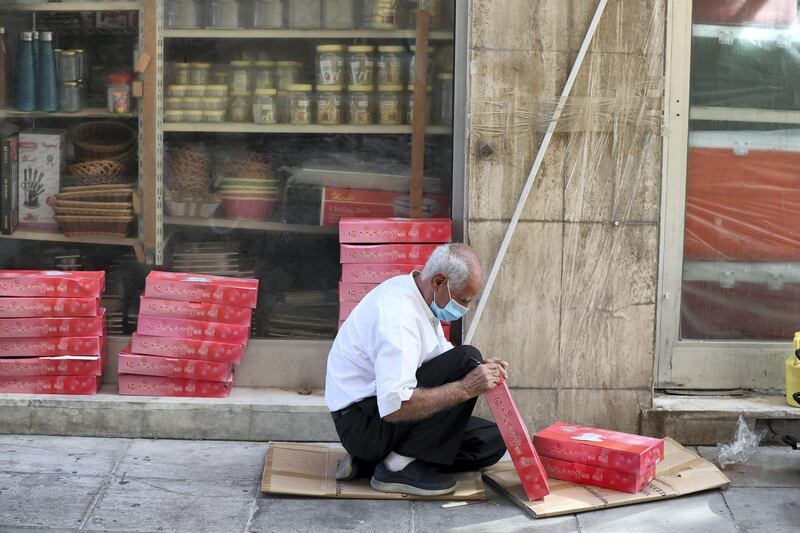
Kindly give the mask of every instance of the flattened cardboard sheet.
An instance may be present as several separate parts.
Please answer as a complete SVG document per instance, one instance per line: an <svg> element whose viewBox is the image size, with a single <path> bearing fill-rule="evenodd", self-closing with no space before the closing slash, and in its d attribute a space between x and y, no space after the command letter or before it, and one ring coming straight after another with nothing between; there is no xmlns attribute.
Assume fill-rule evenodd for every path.
<svg viewBox="0 0 800 533"><path fill-rule="evenodd" d="M628 505L678 497L708 490L726 487L731 481L711 462L698 456L668 437L665 441L665 460L658 465L656 478L639 493L633 494L551 479L550 484L550 494L540 501L528 502L526 496L513 465L510 461L504 461L487 470L484 475L489 483L507 496L524 511L536 518L542 518Z"/></svg>
<svg viewBox="0 0 800 533"><path fill-rule="evenodd" d="M382 493L371 488L368 479L360 479L349 482L339 482L334 479L338 463L344 456L344 450L339 444L323 443L297 443L269 442L261 486L261 492L275 494L327 498L390 500L411 499L450 500L485 500L484 486L479 472L473 472L457 474L458 483L455 492L446 496L428 497Z"/></svg>

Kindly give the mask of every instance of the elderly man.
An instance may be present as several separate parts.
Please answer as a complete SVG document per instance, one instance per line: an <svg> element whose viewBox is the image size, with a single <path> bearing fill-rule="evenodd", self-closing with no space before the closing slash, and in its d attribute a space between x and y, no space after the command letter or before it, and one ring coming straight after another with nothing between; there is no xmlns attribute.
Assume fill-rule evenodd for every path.
<svg viewBox="0 0 800 533"><path fill-rule="evenodd" d="M495 386L506 375L507 365L504 361L483 360L478 350L470 346L453 347L444 337L440 321L454 321L464 316L483 284L483 271L475 251L463 244L450 244L437 247L422 271L387 280L367 295L343 324L329 354L326 381L326 402L332 414L336 429L347 454L337 470L337 479L348 480L372 474L371 485L375 490L427 496L447 494L455 490L455 472L473 470L495 464L506 450L496 424L471 416L478 396Z"/></svg>

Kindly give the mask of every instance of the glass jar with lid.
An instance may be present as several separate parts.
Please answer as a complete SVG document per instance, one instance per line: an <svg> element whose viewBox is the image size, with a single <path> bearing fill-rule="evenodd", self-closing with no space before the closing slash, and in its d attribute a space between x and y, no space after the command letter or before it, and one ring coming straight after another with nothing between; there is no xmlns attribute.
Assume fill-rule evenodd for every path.
<svg viewBox="0 0 800 533"><path fill-rule="evenodd" d="M368 28L386 30L397 30L400 26L400 0L363 0L363 14L362 23L364 27Z"/></svg>
<svg viewBox="0 0 800 533"><path fill-rule="evenodd" d="M301 79L301 74L303 66L303 63L299 61L278 61L276 65L276 84L278 91L287 91L289 85L298 83Z"/></svg>
<svg viewBox="0 0 800 533"><path fill-rule="evenodd" d="M406 107L405 105L406 124L411 125L413 124L414 114L414 109L415 85L408 85L408 92L406 96ZM429 124L432 122L432 111L433 107L432 96L432 86L428 86L426 90L426 123Z"/></svg>
<svg viewBox="0 0 800 533"><path fill-rule="evenodd" d="M59 110L66 113L79 112L84 108L83 87L82 83L78 81L66 81L61 84L59 88Z"/></svg>
<svg viewBox="0 0 800 533"><path fill-rule="evenodd" d="M373 108L374 90L372 86L349 86L347 98L347 118L350 125L369 125L373 123Z"/></svg>
<svg viewBox="0 0 800 533"><path fill-rule="evenodd" d="M185 111L181 110L168 110L164 112L164 121L173 123L176 122L183 122L185 117Z"/></svg>
<svg viewBox="0 0 800 533"><path fill-rule="evenodd" d="M202 24L202 3L198 0L167 0L165 7L165 26L168 28L199 28Z"/></svg>
<svg viewBox="0 0 800 533"><path fill-rule="evenodd" d="M308 125L312 123L312 85L308 84L293 84L288 87L289 123L293 125Z"/></svg>
<svg viewBox="0 0 800 533"><path fill-rule="evenodd" d="M289 6L289 24L292 29L320 29L322 26L322 8L321 6L322 0L291 0Z"/></svg>
<svg viewBox="0 0 800 533"><path fill-rule="evenodd" d="M253 121L258 124L274 124L278 122L277 99L277 91L273 88L265 88L261 89L256 89L254 94L252 107L253 109Z"/></svg>
<svg viewBox="0 0 800 533"><path fill-rule="evenodd" d="M289 0L252 0L250 15L250 27L256 29L280 29L286 27L286 9L285 5Z"/></svg>
<svg viewBox="0 0 800 533"><path fill-rule="evenodd" d="M211 67L211 63L190 63L189 80L189 85L207 85L209 82Z"/></svg>
<svg viewBox="0 0 800 533"><path fill-rule="evenodd" d="M337 125L342 123L342 85L331 85L321 86L317 85L316 107L317 113L317 124L324 125Z"/></svg>
<svg viewBox="0 0 800 533"><path fill-rule="evenodd" d="M252 85L251 81L252 69L252 62L240 60L230 61L230 85L231 91L240 92L245 92L250 90Z"/></svg>
<svg viewBox="0 0 800 533"><path fill-rule="evenodd" d="M442 29L443 25L444 9L443 0L410 0L408 12L408 28L416 28L416 23L417 11L424 8L430 12L430 18L429 29L432 31Z"/></svg>
<svg viewBox="0 0 800 533"><path fill-rule="evenodd" d="M205 122L216 123L220 123L225 122L226 118L226 112L223 108L223 110L205 110L203 113L203 119Z"/></svg>
<svg viewBox="0 0 800 533"><path fill-rule="evenodd" d="M356 0L323 0L323 27L326 29L352 29L356 27Z"/></svg>
<svg viewBox="0 0 800 533"><path fill-rule="evenodd" d="M174 66L174 71L173 83L177 85L189 85L190 83L191 63L175 63Z"/></svg>
<svg viewBox="0 0 800 533"><path fill-rule="evenodd" d="M230 73L226 68L222 70L213 70L210 74L210 85L223 85L228 86L230 81Z"/></svg>
<svg viewBox="0 0 800 533"><path fill-rule="evenodd" d="M408 63L408 84L414 84L416 72L416 45L411 45ZM430 46L428 49L427 74L427 83L432 84L434 79L435 79L433 70L434 62L435 47Z"/></svg>
<svg viewBox="0 0 800 533"><path fill-rule="evenodd" d="M207 7L207 19L206 24L208 28L230 29L243 28L241 6L240 0L208 0Z"/></svg>
<svg viewBox="0 0 800 533"><path fill-rule="evenodd" d="M202 97L189 96L182 99L183 103L183 110L203 110L203 102L204 98Z"/></svg>
<svg viewBox="0 0 800 533"><path fill-rule="evenodd" d="M343 77L344 65L344 47L341 45L319 45L317 48L317 71L316 76L318 85L341 85Z"/></svg>
<svg viewBox="0 0 800 533"><path fill-rule="evenodd" d="M403 69L405 54L405 50L404 46L388 45L378 47L378 56L377 69L378 73L377 80L379 85L403 85Z"/></svg>
<svg viewBox="0 0 800 533"><path fill-rule="evenodd" d="M450 126L453 122L453 118L454 78L453 74L445 73L437 75L437 120L440 125Z"/></svg>
<svg viewBox="0 0 800 533"><path fill-rule="evenodd" d="M205 96L210 97L226 97L228 94L228 85L207 85L205 92Z"/></svg>
<svg viewBox="0 0 800 533"><path fill-rule="evenodd" d="M229 99L230 103L230 120L234 122L247 122L251 121L251 112L252 114L250 93L246 91L233 91Z"/></svg>
<svg viewBox="0 0 800 533"><path fill-rule="evenodd" d="M204 121L204 112L201 110L188 110L183 112L183 118L185 122L199 123Z"/></svg>
<svg viewBox="0 0 800 533"><path fill-rule="evenodd" d="M348 47L348 62L347 60L348 82L349 85L367 85L372 86L374 83L374 72L375 68L374 54L375 50L374 46L368 45L353 45Z"/></svg>
<svg viewBox="0 0 800 533"><path fill-rule="evenodd" d="M381 125L399 125L403 123L402 103L403 99L402 90L402 86L398 85L381 85L378 89L378 123Z"/></svg>
<svg viewBox="0 0 800 533"><path fill-rule="evenodd" d="M255 61L253 65L254 73L254 89L270 89L275 88L276 63L273 61L261 60L263 61Z"/></svg>

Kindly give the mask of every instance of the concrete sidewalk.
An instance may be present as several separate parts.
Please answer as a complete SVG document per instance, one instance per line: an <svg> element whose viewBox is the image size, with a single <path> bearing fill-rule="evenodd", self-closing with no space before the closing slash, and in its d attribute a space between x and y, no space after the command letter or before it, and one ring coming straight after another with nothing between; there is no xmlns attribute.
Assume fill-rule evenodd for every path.
<svg viewBox="0 0 800 533"><path fill-rule="evenodd" d="M29 531L202 532L297 532L315 531L400 532L514 532L518 531L663 532L792 531L800 525L800 453L786 448L762 448L748 464L727 472L733 481L731 489L668 501L557 518L534 520L523 514L504 497L489 491L490 501L461 508L441 509L441 502L410 502L350 501L265 497L258 490L266 448L264 444L242 442L143 440L68 437L0 436L0 533ZM714 449L701 449L703 456L714 457Z"/></svg>

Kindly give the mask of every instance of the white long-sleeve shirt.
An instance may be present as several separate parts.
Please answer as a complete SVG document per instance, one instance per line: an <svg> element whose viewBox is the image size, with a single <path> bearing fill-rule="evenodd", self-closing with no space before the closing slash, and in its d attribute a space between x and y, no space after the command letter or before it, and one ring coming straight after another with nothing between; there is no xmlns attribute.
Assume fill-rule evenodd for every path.
<svg viewBox="0 0 800 533"><path fill-rule="evenodd" d="M328 357L325 398L329 410L336 411L370 396L376 396L380 416L384 417L398 410L402 402L410 399L417 385L416 372L422 364L453 348L452 344L445 339L441 325L422 296L415 282L414 274L394 277L384 282L368 294L352 312L340 329Z"/></svg>

